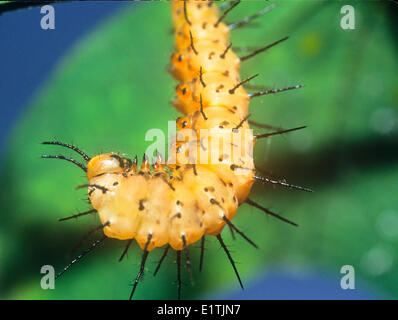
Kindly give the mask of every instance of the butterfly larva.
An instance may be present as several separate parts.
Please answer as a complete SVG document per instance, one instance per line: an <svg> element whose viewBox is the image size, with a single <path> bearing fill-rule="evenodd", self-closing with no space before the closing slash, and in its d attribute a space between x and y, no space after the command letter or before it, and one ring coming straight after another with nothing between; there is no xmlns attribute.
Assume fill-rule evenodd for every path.
<svg viewBox="0 0 398 320"><path fill-rule="evenodd" d="M142 275L149 252L156 248L165 246L165 250L156 272L170 248L177 252L177 264L180 271L181 250L186 252L187 264L190 270L188 246L201 240L201 266L203 257L204 236L215 236L225 251L243 288L234 262L221 236L222 231L226 225L254 246L253 242L231 222L239 206L245 202L289 223L294 224L248 199L254 180L308 190L256 175L251 152L254 140L303 128L302 127L254 136L249 128L248 108L251 98L295 88L299 86L248 94L243 86L257 75L241 80L239 72L241 62L285 40L285 38L241 58L234 54L229 38L230 31L247 23L269 10L230 25L224 24L223 19L240 1L234 2L221 15L219 8L211 1L181 1L173 0L171 4L175 35L176 52L172 54L170 72L179 83L173 105L185 115L176 120L179 133L188 130L184 140L175 140L166 165L159 154L152 167L145 155L141 166L137 167L137 158L131 160L115 153L107 153L90 157L74 146L56 141L43 143L63 146L78 152L86 162L87 166L73 159L62 156L46 155L42 157L68 160L86 171L88 182L88 197L94 209L74 217L97 212L102 223L95 230L103 229L105 235L60 272L57 277L61 275L73 264L107 238L129 240L122 259L134 238L143 250L141 265L131 293L131 299ZM207 132L217 129L225 140L232 134L241 134L229 145L239 150L238 157L231 156L220 146L218 159L211 159L214 137ZM207 150L206 161L199 161L198 155L189 153L192 149L199 151ZM179 277L178 282L178 297L180 297L181 281Z"/></svg>

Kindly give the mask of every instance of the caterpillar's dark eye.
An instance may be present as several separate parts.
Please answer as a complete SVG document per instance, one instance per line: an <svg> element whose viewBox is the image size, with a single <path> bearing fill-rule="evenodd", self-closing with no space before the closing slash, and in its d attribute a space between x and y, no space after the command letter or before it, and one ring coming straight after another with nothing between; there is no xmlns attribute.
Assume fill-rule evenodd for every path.
<svg viewBox="0 0 398 320"><path fill-rule="evenodd" d="M185 87L182 89L182 94L185 95L186 94L188 89Z"/></svg>
<svg viewBox="0 0 398 320"><path fill-rule="evenodd" d="M183 56L181 53L178 57L178 61L181 62L183 60Z"/></svg>
<svg viewBox="0 0 398 320"><path fill-rule="evenodd" d="M185 128L188 124L187 120L186 122L185 120L182 125L183 128Z"/></svg>
<svg viewBox="0 0 398 320"><path fill-rule="evenodd" d="M126 168L125 167L125 161L124 161L125 159L117 154L111 154L110 157L117 160L119 164L119 167L122 169Z"/></svg>
<svg viewBox="0 0 398 320"><path fill-rule="evenodd" d="M125 171L129 171L133 165L133 161L131 159L127 158L125 158L125 164L124 168L125 166Z"/></svg>

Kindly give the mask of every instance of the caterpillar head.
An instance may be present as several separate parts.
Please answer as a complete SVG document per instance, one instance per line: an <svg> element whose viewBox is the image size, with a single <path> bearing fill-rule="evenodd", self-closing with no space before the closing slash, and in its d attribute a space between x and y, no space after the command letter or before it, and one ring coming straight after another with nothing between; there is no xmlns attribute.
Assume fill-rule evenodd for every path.
<svg viewBox="0 0 398 320"><path fill-rule="evenodd" d="M96 176L101 175L108 173L122 173L130 170L136 168L136 158L133 163L133 161L127 158L125 158L117 154L113 153L108 153L104 154L101 154L90 159L87 165L87 177L89 180Z"/></svg>

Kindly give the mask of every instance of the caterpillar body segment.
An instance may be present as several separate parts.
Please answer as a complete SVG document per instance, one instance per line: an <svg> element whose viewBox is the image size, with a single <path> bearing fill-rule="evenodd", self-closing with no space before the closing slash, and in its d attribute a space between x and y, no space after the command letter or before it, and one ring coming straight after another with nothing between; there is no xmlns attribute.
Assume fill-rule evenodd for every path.
<svg viewBox="0 0 398 320"><path fill-rule="evenodd" d="M172 75L179 81L184 82L189 82L199 77L199 72L201 68L204 73L213 72L230 73L230 77L239 77L240 60L232 51L226 49L230 46L229 39L229 27L219 20L219 11L217 7L209 2L204 5L197 1L185 1L173 0L172 11L173 20L176 31L175 46L177 51L172 56L171 60L172 64L171 71Z"/></svg>
<svg viewBox="0 0 398 320"><path fill-rule="evenodd" d="M202 24L207 21L214 18L219 16L219 8L210 1L183 1L185 0L177 1L172 0L171 3L171 11L173 24L175 29L177 30L176 33L178 33L179 28L185 25L185 23L197 25Z"/></svg>
<svg viewBox="0 0 398 320"><path fill-rule="evenodd" d="M109 225L104 228L105 234L109 237L123 240L135 238L143 250L147 242L148 234L153 235L147 249L149 251L169 243L174 250L182 250L183 246L181 234L185 236L187 245L197 241L205 234L218 234L226 224L223 219L224 215L229 219L233 218L238 206L234 188L225 184L216 173L198 165L194 171L189 164L178 169L179 179L162 172L149 172L145 170L145 162L138 172L135 168L119 173L113 166L107 167L110 159L101 155L100 163L95 157L88 162L88 176L93 176L90 180L89 198L94 208L98 211L102 223L109 221ZM112 171L96 172L95 177L91 171L91 161L95 161L98 166L109 168ZM103 189L95 188L102 185Z"/></svg>
<svg viewBox="0 0 398 320"><path fill-rule="evenodd" d="M206 84L203 86L202 82L197 78L190 82L179 84L176 88L176 96L172 104L181 112L185 114L191 114L195 111L200 109L200 101L202 97L202 104L204 109L217 106L226 108L228 112L233 114L237 113L242 118L248 114L248 110L250 99L249 95L242 86L239 87L234 90L233 89L239 82L239 77L230 77L230 73L218 73L214 72L202 74L202 81ZM230 93L232 89L234 93Z"/></svg>
<svg viewBox="0 0 398 320"><path fill-rule="evenodd" d="M217 44L206 42L204 43L195 41L197 40L192 37L192 45L171 55L171 73L176 80L183 82L190 82L194 79L199 78L200 74L200 70L202 67L203 73L208 73L215 72L228 75L235 78L239 78L240 60L230 49L225 54L228 44Z"/></svg>
<svg viewBox="0 0 398 320"><path fill-rule="evenodd" d="M225 131L225 138L229 138L229 132L233 133L235 129L247 115L250 98L242 86L235 87L240 83L240 60L232 51L229 39L229 28L220 19L219 10L210 10L215 4L198 5L202 1L181 1L175 0L172 9L173 20L176 31L176 47L179 51L172 56L172 74L180 83L176 89L176 97L172 103L178 110L186 115L186 125L196 132L196 147L199 151L205 140L212 146L212 140L217 139L212 136L201 135L200 130L206 129L210 131L219 129ZM236 146L243 151L239 159L225 159L222 152L218 152L221 156L219 163L207 162L209 169L217 173L223 179L236 182L236 195L241 204L247 196L254 181L253 176L254 164L252 158L253 139L246 137L246 143L241 141ZM237 130L243 132L245 136L250 135L248 123L244 122ZM192 148L191 141L183 143L188 148ZM181 157L185 156L184 148L180 151ZM202 14L208 18L203 21ZM240 171L237 175L236 169Z"/></svg>
<svg viewBox="0 0 398 320"><path fill-rule="evenodd" d="M176 32L175 37L175 46L176 50L183 50L187 48L191 45L191 35L195 45L228 45L229 33L230 29L223 23L221 23L216 26L215 25L217 22L217 18L210 16L207 20L195 22L191 22L191 25L185 21Z"/></svg>

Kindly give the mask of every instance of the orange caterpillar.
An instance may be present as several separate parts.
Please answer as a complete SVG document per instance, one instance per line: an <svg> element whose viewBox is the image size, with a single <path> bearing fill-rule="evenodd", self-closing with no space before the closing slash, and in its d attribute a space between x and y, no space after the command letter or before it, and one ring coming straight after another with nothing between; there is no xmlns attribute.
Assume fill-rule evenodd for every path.
<svg viewBox="0 0 398 320"><path fill-rule="evenodd" d="M226 25L223 20L227 13L240 2L233 3L221 15L219 7L209 1L175 1L171 2L175 36L176 52L172 55L170 72L179 83L173 104L184 116L177 119L178 133L166 165L159 154L155 164L151 167L145 155L141 167L137 168L137 158L133 161L114 153L108 153L90 157L76 147L56 141L43 143L65 146L77 152L87 161L87 167L73 159L62 156L44 155L43 158L55 158L70 161L86 171L88 182L88 197L94 209L71 217L97 212L102 224L93 231L103 229L105 235L59 273L57 277L108 237L128 241L123 257L134 238L143 250L141 266L130 295L130 300L142 275L149 252L156 248L165 246L165 251L156 272L170 248L177 252L178 277L178 298L181 291L180 268L181 251L185 251L187 267L191 269L188 251L189 244L201 241L201 265L203 257L203 248L206 235L216 236L225 251L242 286L235 264L221 237L221 232L226 225L255 246L253 242L231 222L241 204L246 202L282 220L293 223L273 213L248 199L254 180L294 187L285 183L256 176L252 155L253 142L258 139L299 129L303 127L254 136L249 128L248 111L250 99L254 97L296 88L300 86L248 94L243 85L254 77L241 81L239 73L241 62L285 40L285 38L240 59L233 52L229 37L230 30L244 24L266 12L262 12L247 18L238 24ZM212 146L221 137L225 144L219 147ZM218 151L217 158L212 157L212 151ZM184 138L179 141L178 136L184 132ZM199 153L206 154L199 160ZM219 133L216 138L211 132Z"/></svg>

